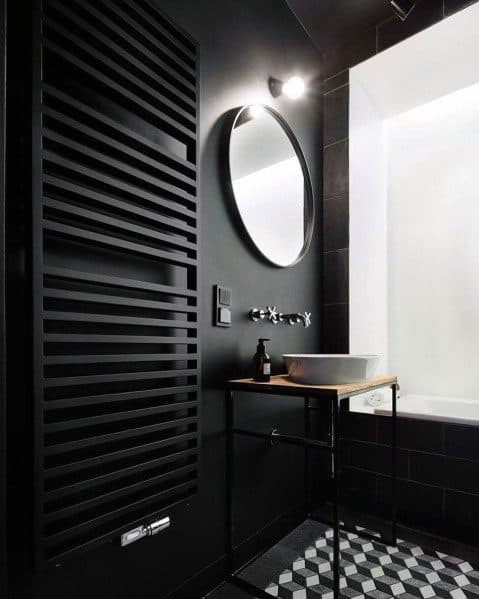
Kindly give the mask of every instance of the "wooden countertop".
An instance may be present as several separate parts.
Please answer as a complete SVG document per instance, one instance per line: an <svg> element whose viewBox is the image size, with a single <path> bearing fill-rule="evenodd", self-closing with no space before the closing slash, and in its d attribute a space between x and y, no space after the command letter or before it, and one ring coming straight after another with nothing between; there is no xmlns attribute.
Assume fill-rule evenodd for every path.
<svg viewBox="0 0 479 599"><path fill-rule="evenodd" d="M390 386L397 383L397 376L384 376L376 377L366 381L351 384L331 385L304 385L293 382L288 375L276 375L271 377L270 382L258 382L251 379L241 379L228 381L226 389L233 390L254 392L266 394L287 395L296 396L300 398L309 397L313 397L321 399L341 399L354 396L365 392L383 387Z"/></svg>

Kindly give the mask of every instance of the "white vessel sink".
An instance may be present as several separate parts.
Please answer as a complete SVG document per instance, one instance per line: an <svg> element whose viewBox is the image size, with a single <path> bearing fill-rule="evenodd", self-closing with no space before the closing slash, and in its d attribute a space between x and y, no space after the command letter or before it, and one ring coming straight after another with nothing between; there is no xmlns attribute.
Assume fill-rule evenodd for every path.
<svg viewBox="0 0 479 599"><path fill-rule="evenodd" d="M283 358L289 375L294 382L301 384L322 384L326 385L355 383L370 379L374 376L379 360L379 355L329 354L284 354Z"/></svg>

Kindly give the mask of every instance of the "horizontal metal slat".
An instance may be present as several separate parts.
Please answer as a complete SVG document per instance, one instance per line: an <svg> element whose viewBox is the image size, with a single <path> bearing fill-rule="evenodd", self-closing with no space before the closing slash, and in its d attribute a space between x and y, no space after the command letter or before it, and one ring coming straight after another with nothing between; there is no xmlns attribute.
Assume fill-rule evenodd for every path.
<svg viewBox="0 0 479 599"><path fill-rule="evenodd" d="M69 475L85 469L100 466L105 466L110 463L119 460L130 458L139 454L185 443L190 443L197 440L198 436L198 432L189 432L170 438L148 443L141 443L131 448L104 453L93 457L75 460L68 463L57 466L52 466L45 469L44 474L45 480L54 480L61 476Z"/></svg>
<svg viewBox="0 0 479 599"><path fill-rule="evenodd" d="M62 399L49 400L45 402L44 409L46 412L61 409L70 409L76 407L85 407L91 405L122 402L134 400L176 395L188 393L197 393L200 388L196 385L185 385L155 389L137 390L125 392L119 392L103 394L98 394Z"/></svg>
<svg viewBox="0 0 479 599"><path fill-rule="evenodd" d="M159 68L164 84L172 94L176 94L181 101L191 106L196 107L195 96L195 89L191 81L185 79L178 72L175 62L168 64L165 59L165 55L172 59L171 54L165 50L160 53L154 53L146 47L144 43L139 39L132 36L125 26L122 27L106 14L97 9L96 0L89 2L88 12L100 23L116 36L121 39L121 45L129 46L131 53L139 53L144 61L152 65L149 70L156 73L152 68ZM132 22L125 13L120 13L120 19L124 23L128 25L127 18L131 24ZM103 4L112 6L108 1L103 0Z"/></svg>
<svg viewBox="0 0 479 599"><path fill-rule="evenodd" d="M119 62L127 62L137 69L137 71L145 75L159 86L165 89L176 98L176 103L170 100L164 93L159 91L156 87L152 87L152 91L161 96L161 101L173 110L190 117L195 114L195 102L176 88L171 85L155 72L147 67L144 62L137 59L120 45L110 36L105 35L95 24L100 22L104 24L106 20L99 11L89 10L91 14L95 13L96 18L94 24L85 20L70 9L71 5L67 6L54 0L48 0L48 4L64 15L72 22L81 29L94 34L96 40L100 40L103 45L113 50L119 58ZM108 27L123 39L123 45L126 36L119 34L120 29L113 24L114 27ZM168 68L165 63L166 70L170 72L176 79L176 73ZM178 103L187 107L187 112L185 113ZM159 62L158 56L155 62Z"/></svg>
<svg viewBox="0 0 479 599"><path fill-rule="evenodd" d="M82 199L92 200L101 207L104 207L111 211L113 208L120 212L137 219L140 218L148 221L152 224L158 226L176 233L196 236L198 233L196 227L192 227L181 220L167 217L160 213L154 212L104 194L88 189L77 184L65 181L53 176L44 176L42 179L44 197L50 197L51 192L45 189L46 185L54 189L54 194L63 193L72 193L78 196Z"/></svg>
<svg viewBox="0 0 479 599"><path fill-rule="evenodd" d="M138 508L144 505L147 505L153 501L158 501L161 497L165 497L177 494L184 490L195 488L197 484L196 479L173 487L164 491L159 492L146 498L133 502L118 509L109 512L103 515L92 519L55 534L48 536L46 540L49 546L54 546L62 541L70 539L76 534L84 534L92 529L96 528L109 521L122 515L127 515L134 508Z"/></svg>
<svg viewBox="0 0 479 599"><path fill-rule="evenodd" d="M53 388L65 386L72 386L92 384L99 384L111 382L129 382L146 380L150 380L191 376L198 376L199 369L182 369L180 370L168 370L140 372L131 372L107 374L84 375L78 376L44 378L44 388Z"/></svg>
<svg viewBox="0 0 479 599"><path fill-rule="evenodd" d="M124 162L120 161L94 149L55 132L46 127L42 127L41 132L43 138L59 144L84 156L89 160L93 159L109 168L113 168L117 170L120 175L118 180L122 180L122 176L128 169L128 175L134 178L142 183L158 189L158 193L165 193L174 196L173 201L182 200L194 206L195 206L197 201L195 196L176 186L167 183L156 177L150 175Z"/></svg>
<svg viewBox="0 0 479 599"><path fill-rule="evenodd" d="M105 174L67 159L47 150L42 150L42 158L46 161L56 166L73 172L88 179L109 187L112 191L121 194L126 194L137 199L143 200L154 205L165 209L178 215L195 220L197 216L196 212L166 197L159 197L137 186L129 184L124 181L120 182L116 179Z"/></svg>
<svg viewBox="0 0 479 599"><path fill-rule="evenodd" d="M199 325L195 322L175 320L147 318L98 314L54 311L44 311L43 316L44 320L75 322L113 324L122 324L136 326L144 326L168 328L181 329L196 329Z"/></svg>
<svg viewBox="0 0 479 599"><path fill-rule="evenodd" d="M164 168L166 173L174 176L178 176L182 181L190 183L196 181L196 174L197 168L195 164L173 153L137 132L127 127L123 124L110 118L102 113L57 89L51 85L43 83L41 88L43 97L44 106L50 96L71 107L76 110L85 114L92 119L99 122L113 132L120 133L126 138L130 139L135 144L139 144L158 155L169 162L173 162L177 167L169 167L159 162Z"/></svg>
<svg viewBox="0 0 479 599"><path fill-rule="evenodd" d="M42 223L44 230L66 237L93 243L93 244L118 250L142 255L157 258L165 262L179 266L196 266L197 262L196 258L191 258L170 252L161 250L148 246L137 243L131 242L118 238L63 224L44 219Z"/></svg>
<svg viewBox="0 0 479 599"><path fill-rule="evenodd" d="M156 345L160 344L167 345L194 345L198 344L198 339L186 337L182 338L171 336L157 336L118 335L84 334L53 334L49 333L44 335L44 341L47 343L93 343L112 344L116 343L125 344L149 344Z"/></svg>
<svg viewBox="0 0 479 599"><path fill-rule="evenodd" d="M196 470L198 465L194 464L181 467L171 472L161 474L107 493L100 494L92 498L53 512L46 513L44 516L44 521L47 525L61 519L75 515L81 516L81 512L102 505L107 502L115 501L138 491L146 490L150 487L172 478L179 478L188 474Z"/></svg>
<svg viewBox="0 0 479 599"><path fill-rule="evenodd" d="M117 230L121 233L125 234L129 232L148 239L159 242L174 249L193 252L196 252L198 248L196 243L191 243L183 238L170 235L145 227L133 224L114 217L108 216L96 211L78 207L74 205L64 202L47 198L43 198L43 206L49 209L64 214L65 216L72 215L78 217L79 221L82 220L89 222L91 226L97 226L104 225L105 227ZM77 226L80 226L80 221Z"/></svg>
<svg viewBox="0 0 479 599"><path fill-rule="evenodd" d="M50 266L45 266L43 270L44 275L56 278L82 282L120 288L146 291L171 295L180 298L197 298L198 294L197 290L192 290L131 279L95 273L86 273L80 271ZM192 311L196 311L194 307Z"/></svg>
<svg viewBox="0 0 479 599"><path fill-rule="evenodd" d="M75 418L52 423L47 423L43 426L46 434L70 430L116 422L122 422L131 419L144 417L171 412L190 409L197 407L198 403L195 399L194 401L178 402L146 408L142 408L133 410L119 411L99 416L99 415L83 418Z"/></svg>
<svg viewBox="0 0 479 599"><path fill-rule="evenodd" d="M198 353L192 353L144 354L133 354L116 354L76 355L61 355L45 356L42 362L46 365L66 365L89 364L98 364L127 363L150 362L177 361L190 361L198 359Z"/></svg>
<svg viewBox="0 0 479 599"><path fill-rule="evenodd" d="M173 52L175 47L180 51L180 55L176 54L175 62L178 69L182 69L190 76L187 80L191 83L196 74L193 65L196 61L195 52L192 52L183 46L179 47L177 41L162 28L158 32L158 34L150 34L136 19L134 20L117 4L112 3L111 0L103 0L103 4L109 7L111 11L115 13L123 19L133 31L140 33L144 39L150 42L152 46L161 49L161 51L171 57L175 56L172 52L171 43L173 46ZM138 6L130 3L129 7L137 12L138 15L145 19L147 23L151 24L151 18L145 15L144 11L138 10ZM170 41L170 47L161 42L161 36L165 36ZM190 66L182 57L183 54L192 64Z"/></svg>
<svg viewBox="0 0 479 599"><path fill-rule="evenodd" d="M58 488L45 492L45 501L48 502L60 499L66 496L112 482L128 476L148 470L177 461L195 457L198 453L198 449L189 449L158 458L147 460L125 468L121 468L108 473L103 473L97 476L88 477L78 482L72 483L68 483Z"/></svg>
<svg viewBox="0 0 479 599"><path fill-rule="evenodd" d="M189 313L194 314L198 312L198 307L194 306L134 298L94 293L74 291L62 289L50 288L43 288L43 296L47 298L54 298L73 301L90 303L107 304L118 306L126 306L134 308L157 309L155 310L169 311L179 313Z"/></svg>
<svg viewBox="0 0 479 599"><path fill-rule="evenodd" d="M68 62L72 64L124 98L138 107L143 114L147 113L149 118L154 117L156 121L161 122L168 133L180 140L188 143L196 141L196 126L188 119L184 125L158 108L152 103L154 99L148 100L131 91L114 79L76 56L71 52L49 39L44 32L42 39L43 45ZM146 86L117 64L95 50L75 35L65 30L62 26L50 19L44 18L48 25L69 40L74 42L76 46L100 62L107 65L113 72L127 80L135 80L135 86L140 87L146 96L151 96Z"/></svg>
<svg viewBox="0 0 479 599"><path fill-rule="evenodd" d="M115 441L128 439L132 437L140 437L149 434L179 427L182 427L197 423L199 417L187 417L152 425L146 425L142 427L90 437L83 439L61 443L44 447L43 452L45 456L49 456L62 454L87 447L91 448L97 446Z"/></svg>
<svg viewBox="0 0 479 599"><path fill-rule="evenodd" d="M182 175L174 170L164 166L163 164L139 151L112 137L94 129L90 126L57 110L44 105L43 108L43 114L60 124L94 140L108 146L112 152L116 152L125 156L129 160L133 160L136 164L140 163L150 169L159 172L156 178L160 181L164 181L163 185L166 190L169 184L175 193L180 189L185 190L190 196L194 197L196 192L196 181ZM165 179L174 179L174 184L168 183ZM127 161L123 158L123 162Z"/></svg>

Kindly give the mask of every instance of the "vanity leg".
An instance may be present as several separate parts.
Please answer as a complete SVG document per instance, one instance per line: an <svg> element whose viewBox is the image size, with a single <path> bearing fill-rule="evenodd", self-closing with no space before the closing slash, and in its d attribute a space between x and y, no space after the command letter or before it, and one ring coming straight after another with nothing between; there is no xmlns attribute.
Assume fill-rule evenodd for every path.
<svg viewBox="0 0 479 599"><path fill-rule="evenodd" d="M340 443L341 443L339 431L339 402L336 400L331 400L330 407L330 434L332 450L331 461L331 475L333 490L333 563L334 599L339 599L340 593L340 538L339 515L339 505L340 495L339 491L340 483Z"/></svg>
<svg viewBox="0 0 479 599"><path fill-rule="evenodd" d="M311 495L310 472L310 462L309 460L310 456L309 447L305 445L304 452L304 488L305 508L306 516L310 516L311 506ZM311 423L310 398L306 397L304 399L304 429L305 433L304 435L306 439L311 439Z"/></svg>
<svg viewBox="0 0 479 599"><path fill-rule="evenodd" d="M233 424L233 391L227 390L225 396L225 415L226 453L226 544L227 566L227 572L231 577L234 573L233 546L233 494L234 472L234 447Z"/></svg>
<svg viewBox="0 0 479 599"><path fill-rule="evenodd" d="M392 408L391 433L392 437L391 442L391 449L392 453L391 458L392 494L391 523L391 546L397 546L397 384L393 384L391 388L392 394Z"/></svg>

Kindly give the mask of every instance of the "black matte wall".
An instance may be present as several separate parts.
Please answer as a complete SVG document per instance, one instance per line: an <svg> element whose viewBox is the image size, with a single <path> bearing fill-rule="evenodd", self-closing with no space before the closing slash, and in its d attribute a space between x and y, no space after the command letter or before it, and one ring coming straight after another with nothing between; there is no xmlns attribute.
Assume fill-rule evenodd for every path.
<svg viewBox="0 0 479 599"><path fill-rule="evenodd" d="M267 85L269 76L284 78L295 72L316 81L320 73L320 56L285 3L279 0L214 1L156 0L156 4L199 42L201 58L201 261L202 301L201 336L203 381L202 404L202 450L198 496L170 512L172 527L157 537L135 544L125 550L110 544L49 572L33 574L31 558L31 505L30 394L28 389L30 338L21 321L30 311L28 279L20 240L27 244L29 230L20 204L22 196L28 213L28 184L23 188L17 178L27 181L31 166L25 145L29 135L28 112L29 15L25 7L10 5L11 56L9 65L12 78L9 98L12 167L9 197L13 240L9 247L12 270L9 280L9 341L11 349L9 411L16 421L9 426L9 569L10 577L9 596L16 599L107 597L118 599L134 597L196 597L223 577L225 565L225 541L224 383L227 378L250 375L257 336L272 336L271 351L275 373L282 369L281 352L317 352L321 337L321 258L320 211L311 250L301 263L290 269L277 269L262 262L249 248L233 220L230 199L225 195L221 153L225 113L245 103L268 102L287 119L302 145L311 174L316 198L321 203L322 153L322 98L312 95L296 103L270 97ZM237 445L238 468L235 543L246 554L258 546L256 539L267 539L268 526L303 501L302 455L270 449L261 444L250 442ZM293 431L302 427L301 406L287 400L244 397L239 402L238 418L266 431L276 426ZM308 328L254 324L246 318L249 308L273 303L286 311L312 311L313 326ZM231 285L233 294L233 326L229 329L212 327L213 284ZM22 292L25 297L24 309L21 303Z"/></svg>

